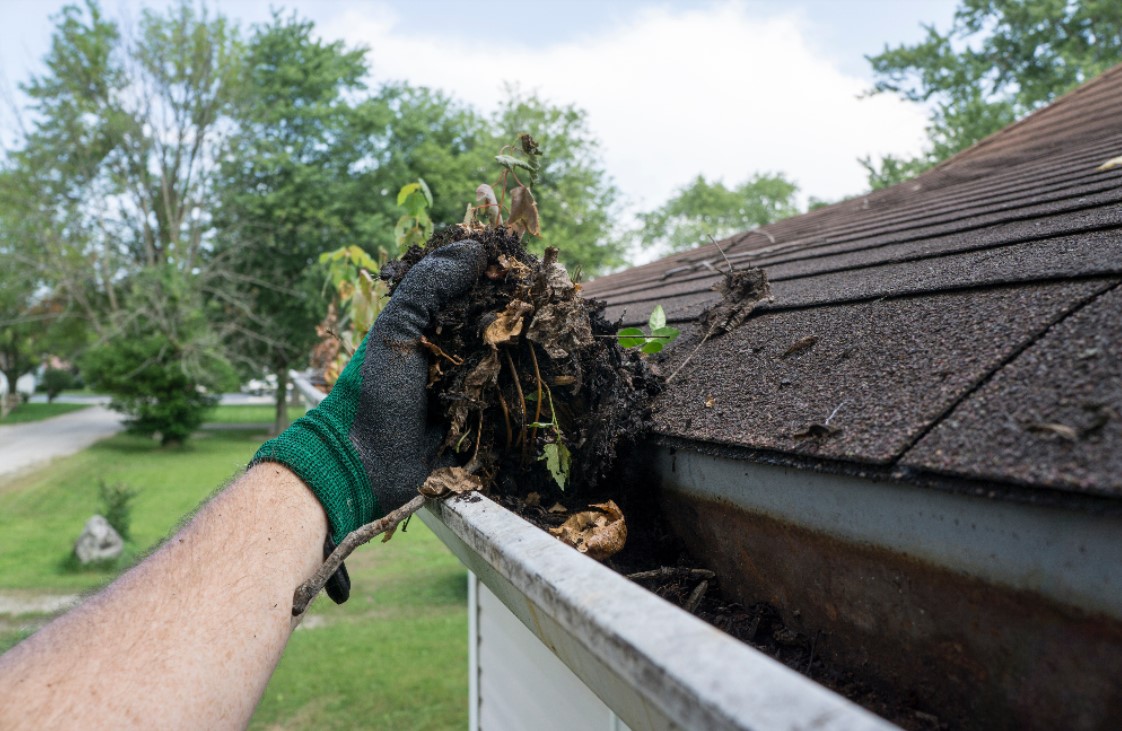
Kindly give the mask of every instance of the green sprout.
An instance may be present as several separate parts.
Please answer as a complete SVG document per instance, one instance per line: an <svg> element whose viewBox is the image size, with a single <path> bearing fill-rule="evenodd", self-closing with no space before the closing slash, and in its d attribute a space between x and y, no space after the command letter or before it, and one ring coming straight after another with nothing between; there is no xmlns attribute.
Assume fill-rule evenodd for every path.
<svg viewBox="0 0 1122 731"><path fill-rule="evenodd" d="M553 430L555 440L544 445L540 459L545 461L547 469L561 490L565 489L569 478L571 459L570 451L563 442L562 433L553 404L551 391L546 387L545 392L549 401L551 421L547 422L534 422L527 425L533 427Z"/></svg>
<svg viewBox="0 0 1122 731"><path fill-rule="evenodd" d="M643 354L654 354L660 352L666 345L678 337L681 332L677 329L666 325L666 313L661 305L657 305L650 315L648 325L649 333L640 328L634 327L625 328L618 331L617 336L620 346L624 348L640 347Z"/></svg>

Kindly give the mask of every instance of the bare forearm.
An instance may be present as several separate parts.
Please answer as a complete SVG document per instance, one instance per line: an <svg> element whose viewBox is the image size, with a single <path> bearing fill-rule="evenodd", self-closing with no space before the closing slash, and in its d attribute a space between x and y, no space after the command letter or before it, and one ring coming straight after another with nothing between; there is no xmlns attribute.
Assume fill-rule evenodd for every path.
<svg viewBox="0 0 1122 731"><path fill-rule="evenodd" d="M256 466L207 504L179 534L101 593L49 625L0 659L0 728L66 726L192 728L243 727L249 719L294 626L291 611L293 589L320 565L327 522L317 500L295 476L277 463Z"/></svg>

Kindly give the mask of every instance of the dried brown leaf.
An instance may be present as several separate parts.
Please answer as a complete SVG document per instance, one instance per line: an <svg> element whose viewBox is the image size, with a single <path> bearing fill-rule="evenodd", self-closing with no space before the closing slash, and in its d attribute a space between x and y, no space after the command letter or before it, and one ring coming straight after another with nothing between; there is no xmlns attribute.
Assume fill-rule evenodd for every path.
<svg viewBox="0 0 1122 731"><path fill-rule="evenodd" d="M547 512L554 514L562 514L568 512L567 508L559 502L555 502L554 505L549 508Z"/></svg>
<svg viewBox="0 0 1122 731"><path fill-rule="evenodd" d="M538 209L533 195L529 189L524 186L518 186L510 190L511 202L508 226L513 232L519 235L526 233L536 236L540 236L540 222Z"/></svg>
<svg viewBox="0 0 1122 731"><path fill-rule="evenodd" d="M578 299L547 304L538 310L527 332L527 338L543 347L550 357L556 360L567 358L572 352L591 346L594 342L590 324L583 302Z"/></svg>
<svg viewBox="0 0 1122 731"><path fill-rule="evenodd" d="M482 486L481 479L460 466L439 468L433 471L419 489L420 494L430 498L437 498L455 494L460 494L479 490Z"/></svg>
<svg viewBox="0 0 1122 731"><path fill-rule="evenodd" d="M810 335L800 339L791 345L780 357L784 359L789 357L806 351L813 347L818 341L818 336Z"/></svg>
<svg viewBox="0 0 1122 731"><path fill-rule="evenodd" d="M521 334L525 316L533 310L533 306L520 300L512 300L507 306L485 330L483 336L484 342L493 347L511 340Z"/></svg>
<svg viewBox="0 0 1122 731"><path fill-rule="evenodd" d="M1122 165L1122 156L1115 157L1108 160L1096 168L1097 171L1106 171Z"/></svg>
<svg viewBox="0 0 1122 731"><path fill-rule="evenodd" d="M489 222L491 226L496 226L501 222L500 211L495 193L491 186L486 184L480 184L476 190L476 200L479 205L483 207L482 213L484 218Z"/></svg>
<svg viewBox="0 0 1122 731"><path fill-rule="evenodd" d="M572 515L559 527L550 529L550 533L569 545L599 561L603 561L622 550L626 542L627 532L624 516L613 500L605 503L590 505L593 510L583 511Z"/></svg>

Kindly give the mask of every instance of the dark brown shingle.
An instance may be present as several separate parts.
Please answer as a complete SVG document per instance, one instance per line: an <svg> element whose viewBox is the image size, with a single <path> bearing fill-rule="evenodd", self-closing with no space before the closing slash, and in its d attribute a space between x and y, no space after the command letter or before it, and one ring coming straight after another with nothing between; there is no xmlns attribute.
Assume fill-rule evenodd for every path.
<svg viewBox="0 0 1122 731"><path fill-rule="evenodd" d="M765 267L775 298L736 331L705 343L678 375L658 404L658 432L667 437L741 447L815 460L896 466L906 473L927 472L955 478L1122 496L1122 270L1122 168L1098 172L1097 166L1122 152L1122 65L912 181L726 239L719 245L733 265ZM588 283L585 293L608 301L608 318L638 325L657 303L687 329L718 297L710 288L728 266L715 245L708 245ZM676 342L662 368L671 373L696 345L696 334ZM829 430L806 431L833 414ZM1043 425L1070 425L1077 437ZM794 343L814 343L783 358Z"/></svg>

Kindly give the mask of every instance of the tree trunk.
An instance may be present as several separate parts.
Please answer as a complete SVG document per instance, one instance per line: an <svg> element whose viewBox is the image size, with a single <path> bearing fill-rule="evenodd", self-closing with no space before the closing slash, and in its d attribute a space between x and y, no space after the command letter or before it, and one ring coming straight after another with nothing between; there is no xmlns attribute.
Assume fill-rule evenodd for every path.
<svg viewBox="0 0 1122 731"><path fill-rule="evenodd" d="M275 396L275 418L273 430L273 434L279 434L288 427L287 407L288 363L279 364L278 362L276 371L277 385Z"/></svg>

